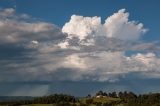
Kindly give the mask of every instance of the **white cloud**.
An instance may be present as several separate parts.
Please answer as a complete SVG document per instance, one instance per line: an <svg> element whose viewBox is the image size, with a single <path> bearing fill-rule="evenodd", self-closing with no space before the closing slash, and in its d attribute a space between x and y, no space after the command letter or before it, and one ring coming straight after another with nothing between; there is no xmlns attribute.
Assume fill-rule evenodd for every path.
<svg viewBox="0 0 160 106"><path fill-rule="evenodd" d="M122 9L120 10L116 13L115 13L111 16L106 19L105 22L104 26L105 28L106 33L108 37L113 37L124 40L135 40L139 39L141 34L145 33L148 30L143 28L143 24L141 23L137 23L134 21L129 21L129 13L124 11L126 10L124 9Z"/></svg>
<svg viewBox="0 0 160 106"><path fill-rule="evenodd" d="M38 44L38 41L32 40L34 41L30 41L34 44Z"/></svg>
<svg viewBox="0 0 160 106"><path fill-rule="evenodd" d="M96 16L94 17L85 17L76 15L72 15L70 21L65 24L62 29L63 32L69 34L69 36L73 37L75 36L82 40L89 36L104 36L111 37L123 40L135 40L139 39L141 35L145 33L148 30L144 28L142 23L137 23L134 21L129 21L129 13L124 11L126 10L124 9L122 9L115 13L111 16L106 19L104 24L101 23L101 18Z"/></svg>
<svg viewBox="0 0 160 106"><path fill-rule="evenodd" d="M139 61L145 65L147 66L151 66L155 64L155 61L159 63L156 58L156 55L154 53L150 53L144 54L139 53L136 55L131 57Z"/></svg>
<svg viewBox="0 0 160 106"><path fill-rule="evenodd" d="M94 52L93 54L93 52L88 54L87 53L79 54L74 54L67 57L69 59L64 61L68 62L67 67L74 68L76 68L75 67L80 69L82 79L83 79L95 81L111 81L118 80L118 77L121 76L121 77L128 74L129 73L138 72L139 74L156 73L158 77L159 76L160 76L159 72L160 64L160 58L156 57L157 56L153 53L141 54L132 55L131 57L126 57L123 52L98 52L100 53ZM89 79L85 79L87 78L84 76L89 76ZM149 74L148 75L149 77L153 76ZM73 58L70 58L71 57Z"/></svg>
<svg viewBox="0 0 160 106"><path fill-rule="evenodd" d="M93 39L86 39L85 41L83 40L79 42L80 45L87 46L91 46L95 45L95 40Z"/></svg>
<svg viewBox="0 0 160 106"><path fill-rule="evenodd" d="M62 31L63 32L70 34L68 35L72 37L72 36L75 37L73 36L77 37L82 40L82 39L86 39L84 38L88 36L91 35L93 35L91 36L97 35L99 30L98 30L101 26L101 18L96 16L94 17L86 17L74 15L72 15L70 21L63 26Z"/></svg>
<svg viewBox="0 0 160 106"><path fill-rule="evenodd" d="M64 67L69 68L74 68L83 69L81 70L86 69L87 71L88 68L86 67L88 67L86 62L85 59L81 58L78 54L73 54L68 56L67 56L64 61Z"/></svg>
<svg viewBox="0 0 160 106"><path fill-rule="evenodd" d="M154 78L154 75L157 74L156 77L159 76L160 76L159 70L160 66L160 58L156 57L155 53L139 54L133 55L129 57L124 56L124 52L109 52L102 51L104 52L81 53L78 53L70 54L65 57L56 57L57 59L56 58L57 63L53 65L54 64L47 64L40 67L44 67L45 65L46 72L48 72L52 75L54 76L54 72L55 74L59 68L58 73L62 73L58 75L58 79L56 76L56 80L70 80L75 81L80 80L99 81L117 81L120 77L124 77L126 75L130 73L138 72L140 76L141 75L145 75L146 79L148 74L148 78L150 77ZM65 70L66 70L65 73L68 76L63 75L64 71ZM48 59L50 60L55 61L54 59ZM74 77L72 74L69 73L74 73ZM71 72L69 71L72 70Z"/></svg>
<svg viewBox="0 0 160 106"><path fill-rule="evenodd" d="M62 42L61 41L58 45L60 48L65 49L69 46L69 43L66 41Z"/></svg>

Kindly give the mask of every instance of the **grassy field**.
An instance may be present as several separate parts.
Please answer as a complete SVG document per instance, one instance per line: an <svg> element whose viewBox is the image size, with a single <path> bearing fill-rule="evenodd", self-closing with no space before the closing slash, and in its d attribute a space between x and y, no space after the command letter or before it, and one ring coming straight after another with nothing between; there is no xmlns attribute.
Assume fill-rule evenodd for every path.
<svg viewBox="0 0 160 106"><path fill-rule="evenodd" d="M99 98L94 97L90 98L82 98L78 100L80 101L75 103L76 105L77 106L83 106L80 104L88 104L88 106L97 106L96 103L98 103L103 104L108 103L106 104L115 102L119 102L122 100L119 98L105 97ZM55 104L29 104L27 105L20 105L23 106L58 106ZM87 102L88 100L92 100L92 101L89 105ZM113 105L116 106L123 106L123 104L118 104L120 105ZM8 105L2 105L5 106L10 106ZM71 102L70 104L72 104Z"/></svg>
<svg viewBox="0 0 160 106"><path fill-rule="evenodd" d="M113 98L109 97L99 98L94 98L96 97L92 98L93 100L93 102L108 103L109 102L120 101L122 99L118 98ZM84 103L85 103L87 99L90 99L88 98L83 98L79 100Z"/></svg>
<svg viewBox="0 0 160 106"><path fill-rule="evenodd" d="M53 104L31 104L29 105L21 105L24 106L56 106Z"/></svg>
<svg viewBox="0 0 160 106"><path fill-rule="evenodd" d="M93 103L94 102L103 103L101 104L106 103L110 103L116 101L120 101L120 99L118 98L105 97L103 98L98 98L92 97L94 98L84 98L80 99L81 104L82 103L87 103L85 102L89 99L93 99ZM24 106L56 106L53 104L32 104L30 105L21 105ZM80 106L80 103L76 103L77 106ZM115 105L118 106L123 106L123 104L119 104L121 105ZM92 104L89 106L97 106L93 104Z"/></svg>

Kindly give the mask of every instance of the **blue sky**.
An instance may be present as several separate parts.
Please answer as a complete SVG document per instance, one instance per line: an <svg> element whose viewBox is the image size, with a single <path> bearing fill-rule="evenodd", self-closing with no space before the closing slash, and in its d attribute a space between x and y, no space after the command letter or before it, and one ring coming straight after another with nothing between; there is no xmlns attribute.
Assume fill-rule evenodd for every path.
<svg viewBox="0 0 160 106"><path fill-rule="evenodd" d="M149 1L141 0L136 0L132 1L126 0L121 1L113 0L66 0L0 0L0 58L0 95L37 96L45 95L53 93L69 93L78 96L84 96L90 93L92 94L99 90L104 90L108 91L113 90L130 90L137 93L154 92L159 92L160 70L160 35L159 37L160 31L160 15L158 12L160 9L160 1L156 0ZM87 92L81 93L85 88ZM90 88L91 85L93 89Z"/></svg>
<svg viewBox="0 0 160 106"><path fill-rule="evenodd" d="M160 18L160 14L157 13L160 9L159 5L160 1L158 0L147 1L141 0L128 1L128 0L119 1L113 0L100 0L102 1L94 0L81 0L77 1L73 0L66 1L62 0L50 0L44 1L34 0L22 0L24 1L16 0L1 0L0 5L1 8L8 8L13 7L16 5L17 12L20 13L25 13L37 18L53 23L61 27L65 24L64 23L68 21L71 15L76 14L76 15L89 16L99 16L102 18L102 22L104 22L105 18L109 16L113 13L120 9L124 8L131 13L130 17L131 21L133 18L134 20L142 22L150 31L146 34L147 35L143 38L148 41L153 40L160 39L159 34L160 32L158 28L160 27L160 22L158 21Z"/></svg>

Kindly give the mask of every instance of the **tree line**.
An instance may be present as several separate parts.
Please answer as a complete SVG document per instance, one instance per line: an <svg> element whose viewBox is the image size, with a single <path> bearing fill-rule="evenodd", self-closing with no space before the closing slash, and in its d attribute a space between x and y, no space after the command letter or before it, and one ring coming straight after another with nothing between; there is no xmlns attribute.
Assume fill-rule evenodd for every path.
<svg viewBox="0 0 160 106"><path fill-rule="evenodd" d="M153 93L137 95L135 93L131 92L123 91L125 92L109 92L109 93L101 91L99 91L93 96L90 95L90 94L86 97L84 98L88 98L85 103L80 101L80 98L77 98L73 96L69 95L61 94L56 94L47 96L39 97L35 97L34 99L30 100L23 100L17 101L19 100L14 101L10 101L0 102L0 106L18 106L30 104L54 104L54 106L91 106L89 105L94 104L94 106L115 106L119 104L122 104L122 106L160 106L160 93ZM95 98L100 95L103 97L118 98L119 98L119 101L115 101L103 103L99 102L95 102L94 99Z"/></svg>
<svg viewBox="0 0 160 106"><path fill-rule="evenodd" d="M58 106L73 106L69 104L73 104L77 102L79 100L77 99L73 96L62 94L55 94L53 95L46 96L40 97L36 97L32 100L23 100L17 101L19 100L15 101L10 101L0 102L0 106L4 105L3 106L7 105L12 106L18 106L32 104L56 104Z"/></svg>
<svg viewBox="0 0 160 106"><path fill-rule="evenodd" d="M108 93L101 91L100 91L96 93L96 96L100 95L110 97L116 98L120 98L122 100L118 103L112 103L108 105L107 104L103 106L114 106L116 104L123 104L123 106L160 106L160 93L154 93L144 94L136 95L135 93L131 92L123 91L125 92L117 92L119 93L114 92Z"/></svg>

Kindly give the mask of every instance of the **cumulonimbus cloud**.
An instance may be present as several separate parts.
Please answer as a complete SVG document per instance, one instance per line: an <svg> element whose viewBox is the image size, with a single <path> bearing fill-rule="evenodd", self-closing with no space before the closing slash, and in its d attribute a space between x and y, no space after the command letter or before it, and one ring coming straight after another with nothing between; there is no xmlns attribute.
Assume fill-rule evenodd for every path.
<svg viewBox="0 0 160 106"><path fill-rule="evenodd" d="M141 35L145 33L148 30L144 28L142 23L137 23L134 21L129 21L129 13L124 11L126 10L124 9L122 9L115 13L106 19L104 24L101 23L101 18L96 16L94 17L85 17L76 15L72 15L70 21L65 24L62 29L62 30L64 33L68 33L70 37L77 36L75 37L79 37L79 39L84 39L88 36L102 36L111 37L123 40L135 40L139 39Z"/></svg>

